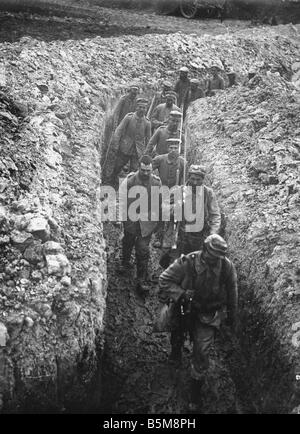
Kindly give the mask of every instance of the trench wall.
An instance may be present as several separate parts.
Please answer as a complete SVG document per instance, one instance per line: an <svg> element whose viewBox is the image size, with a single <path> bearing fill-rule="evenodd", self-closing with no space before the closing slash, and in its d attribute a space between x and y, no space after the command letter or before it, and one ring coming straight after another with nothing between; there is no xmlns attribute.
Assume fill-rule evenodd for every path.
<svg viewBox="0 0 300 434"><path fill-rule="evenodd" d="M224 59L237 71L240 84L244 81L248 70L253 64L264 72L285 70L284 74L289 75L297 50L293 37L297 28L285 28L286 37L278 34L284 30L245 30L234 36L226 35L215 37L177 34L162 36L156 35L115 37L108 40L99 37L93 39L44 42L25 37L17 43L1 45L1 91L10 98L19 109L17 118L1 117L1 127L6 134L14 125L14 135L2 135L0 198L1 249L0 262L0 382L2 411L80 410L97 405L101 399L101 385L98 381L103 343L106 287L106 267L105 246L99 214L99 204L101 137L109 95L123 90L130 80L140 80L144 87L157 87L157 81L164 78L175 81L177 68L185 62L191 69L191 74L205 79L209 66L217 62L222 66Z"/></svg>
<svg viewBox="0 0 300 434"><path fill-rule="evenodd" d="M208 178L217 193L224 217L226 237L230 247L230 254L237 266L240 283L240 341L248 364L247 371L248 392L257 412L270 413L297 411L299 404L299 373L300 369L299 348L299 268L300 247L299 240L299 165L300 161L299 136L299 88L284 78L284 73L260 74L242 86L230 89L214 97L196 102L189 113L190 148L189 153L191 160L207 165L209 171Z"/></svg>

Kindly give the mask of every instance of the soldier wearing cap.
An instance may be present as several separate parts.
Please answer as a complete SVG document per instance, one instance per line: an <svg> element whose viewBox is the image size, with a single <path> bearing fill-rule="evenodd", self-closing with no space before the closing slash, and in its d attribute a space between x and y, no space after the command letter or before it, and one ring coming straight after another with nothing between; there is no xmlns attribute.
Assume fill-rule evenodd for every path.
<svg viewBox="0 0 300 434"><path fill-rule="evenodd" d="M190 218L186 219L187 208L183 210L183 220L179 223L178 244L178 254L187 254L193 251L201 249L204 239L210 234L215 234L219 232L221 224L221 216L218 204L214 193L212 189L204 184L204 181L206 173L206 167L199 165L191 165L188 172L188 179L186 184L189 188L184 191L183 208L185 208L187 203L191 203L191 212L193 213L197 212L198 222L195 226L194 230L191 230L193 223ZM198 202L200 205L199 210L195 209Z"/></svg>
<svg viewBox="0 0 300 434"><path fill-rule="evenodd" d="M128 113L117 128L112 139L113 148L117 153L117 155L111 181L114 182L121 169L125 166L128 161L130 161L130 170L137 171L139 158L145 154L146 145L149 141L151 134L151 123L145 115L148 101L144 98L139 98L136 103L136 111L133 113Z"/></svg>
<svg viewBox="0 0 300 434"><path fill-rule="evenodd" d="M177 104L183 112L185 115L185 113L187 106L187 102L188 94L190 86L190 80L188 76L189 71L187 67L181 67L179 71L179 78L175 85L174 90L177 94L178 98L177 99Z"/></svg>
<svg viewBox="0 0 300 434"><path fill-rule="evenodd" d="M180 130L180 125L182 114L180 111L171 111L169 117L168 122L166 126L162 126L157 129L152 136L147 146L146 151L146 155L153 155L154 152L157 155L162 155L168 153L167 139L172 138L183 138L183 134ZM182 139L182 143L184 146L184 142Z"/></svg>
<svg viewBox="0 0 300 434"><path fill-rule="evenodd" d="M160 275L158 296L161 303L171 304L172 315L170 324L171 334L171 353L168 361L177 365L181 364L182 350L184 339L184 333L188 332L193 343L193 351L191 365L192 388L191 393L191 403L193 411L199 409L201 390L204 381L212 369L212 365L210 361L210 351L214 343L215 333L220 327L222 321L227 316L227 325L231 326L232 332L236 333L237 323L238 295L236 270L233 263L225 256L227 252L227 245L224 239L215 233L205 239L203 249L181 256Z"/></svg>
<svg viewBox="0 0 300 434"><path fill-rule="evenodd" d="M188 94L188 99L187 97L188 104L189 104L194 101L205 96L203 89L201 88L201 84L199 80L195 79L191 79L190 82L190 88Z"/></svg>
<svg viewBox="0 0 300 434"><path fill-rule="evenodd" d="M208 83L207 96L214 96L216 92L214 91L217 90L224 90L225 88L225 84L223 79L219 74L219 67L215 65L213 65L211 69L212 75L213 75L211 79L209 79Z"/></svg>
<svg viewBox="0 0 300 434"><path fill-rule="evenodd" d="M148 263L150 255L149 246L152 234L156 228L159 220L159 214L154 219L154 214L160 211L161 202L156 210L151 201L151 187L161 187L161 182L159 177L153 174L152 158L146 155L139 160L139 169L135 172L131 173L125 178L120 187L120 195L119 200L122 219L124 226L124 236L122 242L122 265L121 272L127 272L131 267L130 260L133 247L135 247L135 251L137 268L137 290L142 293L149 292L146 283L148 275ZM136 215L129 212L132 203L136 201L139 195L140 201L146 201L146 207L140 206L139 209L135 208L137 213ZM136 189L134 198L132 194L133 189Z"/></svg>
<svg viewBox="0 0 300 434"><path fill-rule="evenodd" d="M153 170L157 170L163 186L165 186L170 189L176 185L182 185L184 175L184 171L186 163L183 157L179 155L180 139L171 138L166 140L168 147L168 153L166 154L156 156L153 160ZM160 249L162 241L164 231L168 231L169 224L174 224L174 222L160 222L156 234L156 239L153 246Z"/></svg>
<svg viewBox="0 0 300 434"><path fill-rule="evenodd" d="M169 118L171 111L179 111L179 106L178 108L175 104L176 98L176 93L171 91L170 91L166 93L166 102L160 104L155 108L151 117L151 121L152 131L154 132L157 128L166 124Z"/></svg>
<svg viewBox="0 0 300 434"><path fill-rule="evenodd" d="M139 86L135 84L133 84L129 86L127 94L122 96L118 102L116 106L113 114L114 124L114 128L116 128L127 114L135 111L136 105L136 101L139 90Z"/></svg>

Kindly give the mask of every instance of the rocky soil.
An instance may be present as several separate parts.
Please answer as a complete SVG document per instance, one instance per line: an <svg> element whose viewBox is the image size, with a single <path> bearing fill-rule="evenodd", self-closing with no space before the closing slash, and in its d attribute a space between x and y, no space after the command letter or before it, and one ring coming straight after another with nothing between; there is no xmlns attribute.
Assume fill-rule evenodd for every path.
<svg viewBox="0 0 300 434"><path fill-rule="evenodd" d="M290 94L293 90L287 82L292 76L291 68L298 56L297 26L286 26L228 31L224 25L217 27L214 22L201 25L195 34L184 35L186 24L181 22L181 33L169 34L171 23L179 23L179 18L170 17L169 27L164 28L161 17L152 21L158 32L149 35L144 22L137 36L120 28L117 36L107 38L106 30L116 35L114 20L119 20L119 12L103 10L108 20L101 29L86 35L89 18L72 19L68 35L68 20L48 18L52 29L49 37L44 18L28 15L12 41L8 36L12 20L19 21L20 15L6 15L7 35L1 26L0 115L1 139L0 175L0 353L1 361L0 380L3 411L65 411L90 409L129 412L182 412L186 410L187 393L186 382L189 345L183 371L173 373L165 364L168 349L167 336L153 335L150 327L157 308L154 285L147 301L139 300L132 289L133 280L117 274L120 233L108 223L105 228L107 248L105 248L99 198L101 145L106 111L131 79L139 79L147 93L163 78L175 81L177 68L184 63L190 67L192 75L207 78L211 64L233 67L237 71L240 87L218 99L212 98L206 101L208 113L214 113L213 103L223 104L222 99L232 95L227 107L233 106L250 67L255 66L261 77L245 97L240 108L250 113L243 126L246 132L265 127L265 113L258 112L255 122L249 119L271 92L278 94L268 80ZM216 361L218 377L216 396L207 400L202 412L259 412L266 408L250 396L241 378L237 382L234 374L246 361L240 348L233 352L231 343L217 348ZM249 168L264 192L261 200L276 194L276 184L268 186L274 174ZM284 132L295 121L296 111L285 107L283 99L278 121L282 118ZM191 130L195 136L201 134L193 123L204 110L195 106L191 115ZM232 238L233 257L241 262L241 242ZM280 178L279 183L289 183L289 199L296 198L294 178L289 176L289 181ZM280 251L269 260L269 273L280 272L276 265ZM251 278L255 281L269 256L264 250L258 272L253 271ZM152 260L152 272L158 274L157 254L154 250ZM249 327L257 334L257 329L245 313L245 331ZM248 279L246 264L241 270L241 281ZM282 332L289 343L289 335L282 317ZM272 350L278 357L272 336L267 334ZM105 344L103 376L100 375L104 340ZM234 140L245 140L232 129ZM289 152L298 148L288 139ZM218 129L225 109L219 110ZM227 153L235 149L230 138ZM228 218L228 233L230 237L232 221ZM226 203L220 195L221 204L226 212ZM61 35L61 26L65 24L65 35ZM289 407L288 400L284 399L284 409ZM276 144L275 138L263 138ZM244 340L246 350L251 344ZM263 364L260 371L265 374L266 370ZM291 258L286 249L287 263ZM238 170L236 182L241 182ZM108 256L108 276L105 268ZM263 93L256 93L257 85ZM104 314L107 305L104 332Z"/></svg>

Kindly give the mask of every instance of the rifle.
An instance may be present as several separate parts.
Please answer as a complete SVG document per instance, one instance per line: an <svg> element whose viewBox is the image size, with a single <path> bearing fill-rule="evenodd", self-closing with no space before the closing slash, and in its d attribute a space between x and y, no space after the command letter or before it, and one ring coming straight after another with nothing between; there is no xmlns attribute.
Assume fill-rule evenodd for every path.
<svg viewBox="0 0 300 434"><path fill-rule="evenodd" d="M178 240L179 226L179 222L174 221L174 225L175 237L174 242L172 246L172 250L176 250L177 248ZM179 152L179 156L181 152L181 143L183 124L183 107L184 103L182 103L181 107L182 113L180 129L180 135ZM185 128L185 136L184 159L184 167L183 182L183 186L185 183L186 170L185 166L186 148L186 134L187 130ZM177 168L176 175L176 185L179 185L180 170L181 169Z"/></svg>
<svg viewBox="0 0 300 434"><path fill-rule="evenodd" d="M154 93L154 95L151 102L149 109L147 113L147 116L145 117L149 118L152 112L155 99L156 99L156 95Z"/></svg>

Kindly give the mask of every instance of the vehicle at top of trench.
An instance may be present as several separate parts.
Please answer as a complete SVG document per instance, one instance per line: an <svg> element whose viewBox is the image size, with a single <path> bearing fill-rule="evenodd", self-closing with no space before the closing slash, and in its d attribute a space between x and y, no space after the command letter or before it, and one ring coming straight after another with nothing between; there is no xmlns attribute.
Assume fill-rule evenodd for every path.
<svg viewBox="0 0 300 434"><path fill-rule="evenodd" d="M227 0L179 0L179 9L182 16L188 19L191 19L201 15L201 12L203 12L207 15L216 12L221 12L226 8L226 4Z"/></svg>

